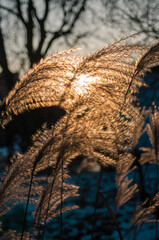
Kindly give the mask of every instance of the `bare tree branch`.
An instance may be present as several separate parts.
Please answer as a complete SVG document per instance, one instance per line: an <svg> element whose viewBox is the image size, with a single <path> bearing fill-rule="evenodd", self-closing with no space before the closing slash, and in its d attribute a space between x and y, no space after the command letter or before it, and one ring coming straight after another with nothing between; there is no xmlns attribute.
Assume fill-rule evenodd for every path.
<svg viewBox="0 0 159 240"><path fill-rule="evenodd" d="M25 58L28 58L30 67L35 63L39 62L41 58L45 57L55 40L59 39L61 37L69 36L70 34L71 40L66 41L69 43L72 41L72 44L77 44L78 40L87 36L87 34L79 31L78 33L74 32L77 23L85 9L86 3L89 0L83 0L79 1L75 0L61 0L57 2L56 1L46 0L48 1L43 0L43 4L41 13L39 15L39 3L34 0L15 0L12 2L12 6L8 4L8 0L2 5L0 3L0 8L1 12L5 14L5 18L2 19L3 23L5 23L13 20L17 23L19 35L18 33L15 41L10 35L6 43L8 44L10 40L17 48L19 43L23 45L23 49L25 49ZM56 16L56 14L60 14L57 22L47 23L51 20L50 16ZM12 51L12 47L7 45L6 44L6 48L10 47L12 54L16 56L16 51ZM5 48L4 50L6 57L6 61L9 60ZM7 34L6 29L2 29L3 34ZM10 29L12 33L15 29ZM1 44L1 48L5 45ZM0 65L6 65L4 63ZM21 64L18 65L21 66Z"/></svg>
<svg viewBox="0 0 159 240"><path fill-rule="evenodd" d="M10 90L11 89L13 85L13 81L12 81L14 77L13 78L13 74L12 74L9 69L7 57L5 47L3 35L1 27L1 24L0 27L0 66L1 66L3 70L3 74L6 80L6 82L8 90Z"/></svg>
<svg viewBox="0 0 159 240"><path fill-rule="evenodd" d="M0 9L2 9L8 12L9 13L13 14L15 16L19 17L19 14L14 11L12 10L14 9L11 9L5 6L1 5L0 4Z"/></svg>
<svg viewBox="0 0 159 240"><path fill-rule="evenodd" d="M18 12L18 16L24 25L26 26L26 23L23 17L21 7L21 1L20 0L16 0L17 8Z"/></svg>
<svg viewBox="0 0 159 240"><path fill-rule="evenodd" d="M106 9L105 23L107 21L111 25L112 25L125 32L130 31L140 32L144 35L144 40L158 39L159 37L159 18L158 14L159 8L158 1L156 0L155 1L149 0L144 0L141 5L140 0L127 1L129 0L115 0L113 1L103 0L103 3Z"/></svg>
<svg viewBox="0 0 159 240"><path fill-rule="evenodd" d="M79 1L74 1L74 3L73 3L68 11L66 11L65 6L64 0L62 5L63 7L63 12L64 14L63 21L59 30L55 32L52 32L53 36L48 43L48 44L45 50L44 55L46 55L54 40L60 37L61 36L65 36L71 33L74 27L82 12L84 11L86 2L88 0L83 0L81 4L81 5L78 10L74 10L78 7L79 3ZM63 29L67 28L66 29L66 30ZM71 18L72 16L72 20Z"/></svg>

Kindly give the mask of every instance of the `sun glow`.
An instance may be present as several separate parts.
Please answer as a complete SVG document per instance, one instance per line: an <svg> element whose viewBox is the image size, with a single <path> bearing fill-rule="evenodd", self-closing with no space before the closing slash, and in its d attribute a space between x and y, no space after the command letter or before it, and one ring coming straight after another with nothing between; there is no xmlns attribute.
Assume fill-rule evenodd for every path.
<svg viewBox="0 0 159 240"><path fill-rule="evenodd" d="M76 91L76 93L81 95L82 93L82 95L88 93L91 83L92 84L97 83L95 82L99 81L100 78L98 77L94 77L90 76L87 74L83 74L81 75L80 75L74 83L73 83L75 91Z"/></svg>

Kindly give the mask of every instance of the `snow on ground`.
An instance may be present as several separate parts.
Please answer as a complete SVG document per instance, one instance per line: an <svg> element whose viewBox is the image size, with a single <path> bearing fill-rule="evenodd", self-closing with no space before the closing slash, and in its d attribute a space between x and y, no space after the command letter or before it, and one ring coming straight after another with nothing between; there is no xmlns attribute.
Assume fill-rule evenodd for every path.
<svg viewBox="0 0 159 240"><path fill-rule="evenodd" d="M96 173L87 173L73 174L70 181L75 184L81 186L79 191L80 195L76 200L75 198L75 203L79 205L79 209L63 214L63 240L84 240L91 239L92 225L94 210L97 186L100 172ZM103 240L118 240L119 238L118 233L117 235L116 227L110 215L102 202L101 198L99 198L98 202L94 235L94 239ZM112 171L105 171L102 178L101 187L100 191L103 193L104 197L107 201L115 213L114 206L114 201L116 192L115 183L115 173ZM16 206L16 209L10 215L3 219L4 223L2 224L2 228L6 230L9 228L15 228L20 233L24 214L24 205ZM123 237L130 227L130 221L134 205L135 203L131 202L123 206L116 214L123 235ZM60 217L58 217L53 220L51 224L47 226L47 230L45 235L45 239L49 240L54 239L59 239L60 233ZM137 235L136 240L151 240L155 239L155 224L145 224ZM30 207L28 218L28 230L30 229L31 217L32 205ZM126 240L134 240L133 236L134 232L133 231L124 238Z"/></svg>

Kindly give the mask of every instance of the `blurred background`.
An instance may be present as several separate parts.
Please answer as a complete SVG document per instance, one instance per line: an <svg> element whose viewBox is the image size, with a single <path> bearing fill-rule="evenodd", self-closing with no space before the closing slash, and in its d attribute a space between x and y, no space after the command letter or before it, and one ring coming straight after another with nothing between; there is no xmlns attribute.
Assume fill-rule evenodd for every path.
<svg viewBox="0 0 159 240"><path fill-rule="evenodd" d="M135 43L142 45L154 44L159 38L159 7L158 0L119 0L25 0L0 0L0 99L3 103L4 98L14 85L30 68L42 58L62 50L77 47L82 48L76 53L79 55L85 55L97 50L116 40L135 33L140 33L135 39ZM40 111L36 110L22 115L16 118L5 129L0 129L0 161L1 171L6 163L10 163L9 159L16 151L25 152L28 147L31 143L31 136L45 121L50 125L56 122L56 116L58 109L47 108ZM71 235L72 230L65 229L70 239L74 239L77 235L76 239L90 239L87 235L91 227L90 222L90 217L93 211L93 208L98 180L99 165L94 165L93 160L78 159L72 167L73 171L72 176L73 182L81 186L81 197L85 196L84 193L88 193L88 198L78 200L79 204L83 204L80 209L87 208L85 211L81 210L75 217L70 218L70 222L76 230L75 235ZM143 93L140 100L141 106L151 106L154 101L158 106L159 68L154 68L151 73L147 74L144 80L149 86L149 88L141 89ZM104 205L99 211L100 221L97 227L99 234L98 239L116 239L110 237L113 233L114 229L111 218L108 213L104 213ZM106 197L112 201L115 193L115 176L112 170L107 170L102 187ZM86 183L90 184L90 192L84 188ZM3 228L10 228L8 221L6 219L6 224ZM80 212L81 220L76 219ZM86 224L82 224L85 218ZM108 238L104 235L109 234ZM72 225L69 229L73 229ZM109 226L110 221L111 229ZM71 223L72 218L74 219Z"/></svg>

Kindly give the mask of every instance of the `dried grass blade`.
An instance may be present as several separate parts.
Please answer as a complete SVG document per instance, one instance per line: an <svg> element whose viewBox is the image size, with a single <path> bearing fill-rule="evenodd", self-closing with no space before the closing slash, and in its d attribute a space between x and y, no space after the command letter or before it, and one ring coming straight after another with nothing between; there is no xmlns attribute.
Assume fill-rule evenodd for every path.
<svg viewBox="0 0 159 240"><path fill-rule="evenodd" d="M110 207L108 203L103 196L103 195L100 191L99 193L107 209L111 216L114 221L115 224L117 228L117 231L119 235L120 240L124 240L123 239L120 228L119 224L115 215Z"/></svg>

